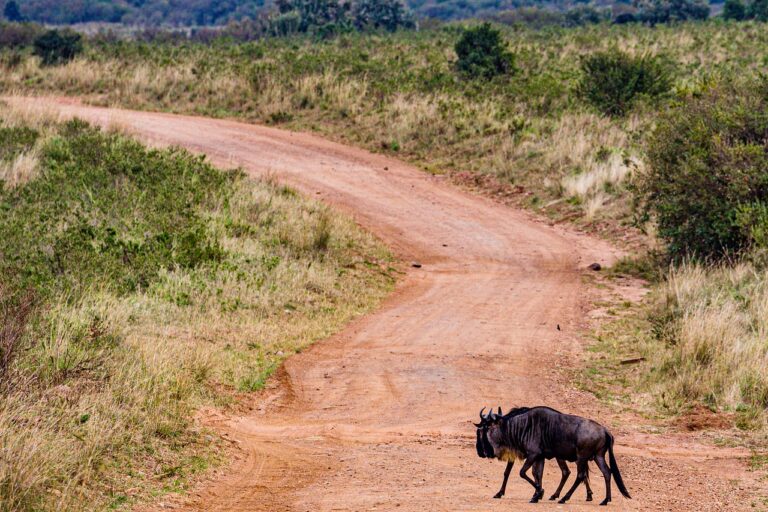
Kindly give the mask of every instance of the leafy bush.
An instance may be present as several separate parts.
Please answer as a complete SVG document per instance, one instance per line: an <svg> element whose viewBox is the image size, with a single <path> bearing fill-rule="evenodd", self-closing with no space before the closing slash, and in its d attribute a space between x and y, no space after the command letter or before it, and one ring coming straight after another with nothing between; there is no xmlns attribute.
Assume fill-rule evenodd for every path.
<svg viewBox="0 0 768 512"><path fill-rule="evenodd" d="M633 57L616 49L592 54L582 59L581 65L582 77L578 87L579 94L604 114L615 116L624 115L641 96L654 98L665 95L671 90L672 82L670 66L660 58L647 55L639 57Z"/></svg>
<svg viewBox="0 0 768 512"><path fill-rule="evenodd" d="M17 289L28 287L55 292L81 290L97 282L119 293L147 287L163 269L190 268L220 259L222 252L218 240L208 233L198 209L213 197L221 197L229 186L226 176L189 154L179 151L147 151L140 144L118 136L105 136L81 122L73 121L62 127L60 136L45 147L42 156L41 177L18 189L9 190L0 196L0 274L10 276ZM9 151L19 151L19 147L34 140L36 132L21 128L5 137L0 130L0 141L7 138Z"/></svg>
<svg viewBox="0 0 768 512"><path fill-rule="evenodd" d="M50 30L34 40L34 53L41 58L44 65L54 65L66 63L71 60L83 51L82 35L69 30L60 31L58 30Z"/></svg>
<svg viewBox="0 0 768 512"><path fill-rule="evenodd" d="M464 75L471 78L488 78L509 73L513 70L514 65L513 55L506 49L500 31L494 28L488 23L465 30L455 45L455 50L458 57L457 68Z"/></svg>
<svg viewBox="0 0 768 512"><path fill-rule="evenodd" d="M37 131L31 128L22 126L23 127L0 127L0 161L10 161L21 153L30 150L35 143L39 135Z"/></svg>
<svg viewBox="0 0 768 512"><path fill-rule="evenodd" d="M744 3L740 0L726 0L724 4L722 16L725 19L730 20L734 20L739 21L745 19L746 15L746 7Z"/></svg>
<svg viewBox="0 0 768 512"><path fill-rule="evenodd" d="M13 48L31 46L36 38L42 33L43 29L41 26L29 23L0 23L0 47Z"/></svg>
<svg viewBox="0 0 768 512"><path fill-rule="evenodd" d="M755 19L763 22L768 21L768 0L753 0L749 5L747 12L747 17L751 19Z"/></svg>
<svg viewBox="0 0 768 512"><path fill-rule="evenodd" d="M716 86L674 108L661 119L648 144L649 169L639 180L638 189L641 211L646 218L654 218L658 224L660 236L667 241L670 255L679 258L692 256L717 259L753 246L768 247L768 126L768 84L762 83L739 86Z"/></svg>
<svg viewBox="0 0 768 512"><path fill-rule="evenodd" d="M414 17L407 7L403 4L401 0L358 0L353 6L352 11L353 23L358 30L377 29L383 29L391 32L403 28L414 28L416 25Z"/></svg>
<svg viewBox="0 0 768 512"><path fill-rule="evenodd" d="M651 25L692 20L704 20L709 17L710 9L708 3L704 0L643 0L638 3L639 11L637 14L638 21L642 21Z"/></svg>

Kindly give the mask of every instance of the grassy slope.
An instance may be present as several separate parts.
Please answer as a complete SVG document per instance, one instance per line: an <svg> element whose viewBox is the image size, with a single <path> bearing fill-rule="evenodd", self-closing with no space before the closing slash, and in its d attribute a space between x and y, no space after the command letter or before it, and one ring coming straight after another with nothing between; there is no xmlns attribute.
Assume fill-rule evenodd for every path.
<svg viewBox="0 0 768 512"><path fill-rule="evenodd" d="M583 222L606 220L609 226L629 219L624 185L642 155L639 144L653 119L653 111L641 108L625 120L609 120L594 114L575 94L580 56L596 50L617 46L633 53L665 53L678 65L677 86L683 90L713 74L737 72L741 75L757 73L766 40L764 24L725 24L712 22L671 27L601 26L538 31L504 28L505 36L517 57L518 72L509 80L474 82L459 79L453 69L453 45L459 35L459 26L384 36L355 34L324 42L304 39L270 40L245 45L177 46L124 43L92 47L86 56L62 67L41 69L33 59L7 59L0 88L86 95L98 103L222 116L234 116L306 130L315 130L371 149L395 153L436 173L456 171L465 182L471 173L491 177L519 192L518 200L553 215Z"/></svg>
<svg viewBox="0 0 768 512"><path fill-rule="evenodd" d="M191 420L193 410L203 404L226 404L235 391L257 391L281 359L340 328L344 323L374 306L392 287L388 251L346 219L276 183L248 181L238 172L223 173L182 150L150 151L122 135L101 133L81 123L57 124L0 109L0 223L0 324L26 326L16 340L17 356L0 370L0 510L101 510L183 487L190 476L216 460L215 439L196 429ZM37 307L24 322L24 303L31 293ZM9 331L0 332L0 356L7 352Z"/></svg>

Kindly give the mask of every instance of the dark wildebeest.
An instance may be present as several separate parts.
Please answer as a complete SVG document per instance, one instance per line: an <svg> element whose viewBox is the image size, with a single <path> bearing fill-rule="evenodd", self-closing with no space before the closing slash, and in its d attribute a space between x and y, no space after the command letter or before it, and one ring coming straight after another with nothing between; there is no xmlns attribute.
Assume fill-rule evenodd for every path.
<svg viewBox="0 0 768 512"><path fill-rule="evenodd" d="M588 497L591 493L588 486L588 463L591 459L597 464L604 477L606 485L606 496L601 505L607 505L611 500L611 475L615 478L617 486L624 497L630 498L618 468L613 451L614 438L606 429L594 421L576 416L564 414L547 407L515 408L506 415L490 413L486 416L481 415L482 421L478 426L477 441L478 454L482 457L495 458L509 461L505 479L511 467L511 462L518 458L525 461L519 474L535 487L535 492L531 502L536 502L543 497L542 479L544 460L553 458L577 463L577 477L572 487L560 501L565 504L582 481L587 485ZM525 473L533 466L533 482ZM608 452L610 459L610 466L606 463L605 456Z"/></svg>
<svg viewBox="0 0 768 512"><path fill-rule="evenodd" d="M492 415L483 416L484 407L480 412L481 422L474 425L478 428L476 447L478 455L482 458L497 458L485 435L492 420ZM497 499L503 497L505 494L507 484L516 456L510 452L498 453L498 458L507 462L503 477L503 481L500 490L493 496ZM556 459L561 471L561 480L556 491L549 499L554 500L560 497L560 494L571 472L563 459ZM509 412L505 417L508 418L528 411L528 408L518 408ZM533 464L533 472L543 472L544 458ZM535 487L535 482L528 477L527 472L527 468L523 468L520 472L520 476ZM586 501L592 501L592 492L588 480L585 480L587 495ZM530 502L536 503L543 497L536 491ZM502 411L500 407L498 415L502 415Z"/></svg>

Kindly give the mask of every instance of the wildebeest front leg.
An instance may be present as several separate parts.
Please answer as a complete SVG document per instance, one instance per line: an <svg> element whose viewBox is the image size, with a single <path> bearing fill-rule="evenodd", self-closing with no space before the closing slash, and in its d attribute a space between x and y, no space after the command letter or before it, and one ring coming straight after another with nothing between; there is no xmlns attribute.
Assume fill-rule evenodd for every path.
<svg viewBox="0 0 768 512"><path fill-rule="evenodd" d="M545 460L542 457L533 464L533 474L535 482L536 482L537 490L531 500L531 502L535 503L539 501L543 497L544 491L542 483L543 483L543 473Z"/></svg>
<svg viewBox="0 0 768 512"><path fill-rule="evenodd" d="M540 457L528 457L525 461L519 473L520 477L524 479L529 483L535 488L535 493L530 501L534 503L537 502L540 497L539 494L540 486L526 474L528 470Z"/></svg>
<svg viewBox="0 0 768 512"><path fill-rule="evenodd" d="M505 469L504 473L503 482L501 487L494 497L494 498L498 499L504 496L509 476L513 467L514 461L509 461Z"/></svg>
<svg viewBox="0 0 768 512"><path fill-rule="evenodd" d="M597 464L604 477L606 486L606 495L604 500L599 504L604 506L611 502L611 474L610 469L607 464L605 460L605 456L603 452L603 454L599 454L594 458Z"/></svg>
<svg viewBox="0 0 768 512"><path fill-rule="evenodd" d="M548 499L553 500L558 499L563 488L570 474L570 471L565 461L561 459L556 459L559 466L562 474L560 483L557 489L553 495Z"/></svg>
<svg viewBox="0 0 768 512"><path fill-rule="evenodd" d="M562 504L566 503L571 497L577 488L579 484L587 478L588 470L588 460L586 459L579 458L577 462L577 476L575 481L572 487L560 501L559 499L559 503Z"/></svg>

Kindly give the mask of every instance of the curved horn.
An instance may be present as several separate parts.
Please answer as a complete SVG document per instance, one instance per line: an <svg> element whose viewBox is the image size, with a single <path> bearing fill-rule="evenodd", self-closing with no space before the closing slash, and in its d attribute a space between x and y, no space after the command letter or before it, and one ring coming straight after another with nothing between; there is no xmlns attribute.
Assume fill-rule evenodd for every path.
<svg viewBox="0 0 768 512"><path fill-rule="evenodd" d="M483 415L483 413L485 409L485 407L483 407L480 412L480 416L481 420L484 420L485 418Z"/></svg>
<svg viewBox="0 0 768 512"><path fill-rule="evenodd" d="M501 416L503 415L501 406L499 406L498 409L498 415Z"/></svg>

